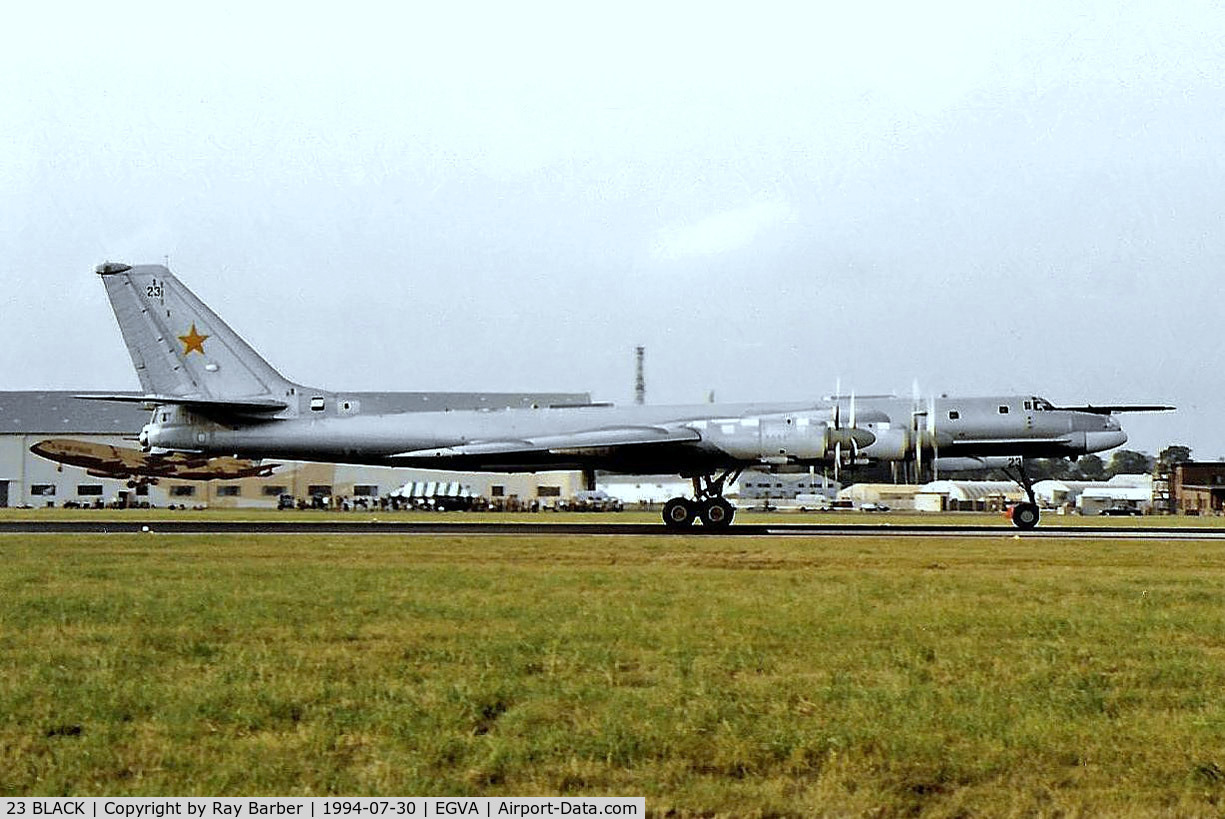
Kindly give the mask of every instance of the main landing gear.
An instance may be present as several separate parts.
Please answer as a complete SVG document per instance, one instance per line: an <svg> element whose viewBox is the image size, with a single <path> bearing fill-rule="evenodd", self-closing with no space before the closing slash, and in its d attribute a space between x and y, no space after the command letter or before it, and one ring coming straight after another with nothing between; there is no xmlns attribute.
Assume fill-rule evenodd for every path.
<svg viewBox="0 0 1225 819"><path fill-rule="evenodd" d="M700 519L704 527L713 531L726 530L732 523L736 508L722 496L729 479L733 482L739 477L740 470L726 470L716 478L713 474L692 477L695 499L691 500L683 497L675 497L667 501L663 508L663 521L668 530L682 530L691 526L695 519Z"/></svg>
<svg viewBox="0 0 1225 819"><path fill-rule="evenodd" d="M1017 504L1012 507L1010 517L1015 526L1023 530L1029 530L1035 528L1039 521L1040 516L1039 507L1035 498L1032 480L1025 471L1024 461L1017 463L1015 476L1006 466L1003 471L1025 490L1028 500Z"/></svg>

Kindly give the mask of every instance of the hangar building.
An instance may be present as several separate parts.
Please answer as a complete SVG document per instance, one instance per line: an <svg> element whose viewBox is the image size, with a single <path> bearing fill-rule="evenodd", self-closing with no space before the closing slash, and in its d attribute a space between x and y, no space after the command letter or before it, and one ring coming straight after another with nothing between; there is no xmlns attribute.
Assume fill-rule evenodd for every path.
<svg viewBox="0 0 1225 819"><path fill-rule="evenodd" d="M32 445L51 436L135 448L134 439L151 414L140 405L76 399L80 391L0 391L0 507L26 507L146 503L160 507L172 505L223 507L274 508L283 493L303 500L316 497L377 499L413 480L458 483L477 496L553 504L551 499L568 497L585 487L581 472L553 472L529 474L461 473L286 461L269 477L234 480L193 481L162 479L155 485L129 488L123 479L90 476L83 468L55 463L29 452ZM395 412L575 405L590 403L588 393L463 393L369 392L355 394L365 411Z"/></svg>

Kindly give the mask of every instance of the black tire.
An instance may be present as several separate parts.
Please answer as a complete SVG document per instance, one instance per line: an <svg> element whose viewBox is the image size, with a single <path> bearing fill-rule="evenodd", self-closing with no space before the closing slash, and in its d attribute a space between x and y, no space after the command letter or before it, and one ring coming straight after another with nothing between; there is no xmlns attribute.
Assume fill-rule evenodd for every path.
<svg viewBox="0 0 1225 819"><path fill-rule="evenodd" d="M688 500L682 497L674 497L664 504L662 515L664 524L668 529L679 530L687 528L692 524L696 516L694 505Z"/></svg>
<svg viewBox="0 0 1225 819"><path fill-rule="evenodd" d="M1022 502L1013 507L1012 514L1012 520L1015 526L1023 530L1029 530L1034 528L1038 524L1040 516L1039 508L1034 504L1026 502Z"/></svg>
<svg viewBox="0 0 1225 819"><path fill-rule="evenodd" d="M704 502L699 513L704 527L714 530L725 530L730 526L734 518L735 508L732 504L722 497L716 497Z"/></svg>

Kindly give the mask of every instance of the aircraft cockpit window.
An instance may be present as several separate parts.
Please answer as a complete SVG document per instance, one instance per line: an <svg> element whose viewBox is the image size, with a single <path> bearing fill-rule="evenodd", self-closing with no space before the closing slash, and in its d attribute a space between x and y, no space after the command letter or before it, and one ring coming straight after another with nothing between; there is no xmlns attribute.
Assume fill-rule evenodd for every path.
<svg viewBox="0 0 1225 819"><path fill-rule="evenodd" d="M1024 403L1024 409L1028 411L1033 409L1033 402L1030 400L1026 400Z"/></svg>
<svg viewBox="0 0 1225 819"><path fill-rule="evenodd" d="M1041 411L1053 411L1055 408L1049 401L1039 398L1034 398L1035 409Z"/></svg>
<svg viewBox="0 0 1225 819"><path fill-rule="evenodd" d="M999 405L998 410L1000 414L1008 414L1010 410L1008 405Z"/></svg>

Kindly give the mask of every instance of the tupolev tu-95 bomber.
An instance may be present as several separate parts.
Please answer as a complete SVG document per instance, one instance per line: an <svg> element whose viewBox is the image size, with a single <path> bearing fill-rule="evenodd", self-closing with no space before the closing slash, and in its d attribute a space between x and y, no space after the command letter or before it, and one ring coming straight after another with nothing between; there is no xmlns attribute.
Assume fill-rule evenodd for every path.
<svg viewBox="0 0 1225 819"><path fill-rule="evenodd" d="M812 401L678 406L601 405L389 413L364 412L357 398L288 381L163 266L106 263L98 267L144 394L88 395L81 398L144 403L153 411L138 440L145 451L499 472L526 472L567 469L635 474L676 474L693 480L693 498L674 497L663 507L663 521L669 529L684 529L697 520L714 531L730 526L735 510L723 493L745 468L790 471L878 462L923 464L1006 465L1029 498L1013 509L1012 520L1021 529L1037 525L1039 513L1023 458L1072 457L1117 447L1127 440L1115 413L1173 408L1141 405L1059 407L1034 395L912 400L894 397L832 398Z"/></svg>

